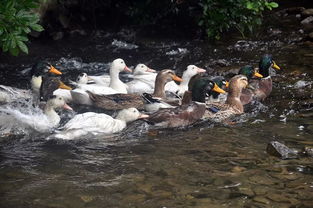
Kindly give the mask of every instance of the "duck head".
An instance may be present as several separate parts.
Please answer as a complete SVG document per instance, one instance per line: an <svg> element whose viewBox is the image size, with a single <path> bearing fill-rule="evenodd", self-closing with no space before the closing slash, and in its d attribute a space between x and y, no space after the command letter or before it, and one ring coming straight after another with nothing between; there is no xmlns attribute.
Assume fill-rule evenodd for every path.
<svg viewBox="0 0 313 208"><path fill-rule="evenodd" d="M276 70L280 70L280 68L273 60L272 56L268 54L266 54L262 56L259 63L259 72L263 77L267 77L270 76L270 68L272 68Z"/></svg>
<svg viewBox="0 0 313 208"><path fill-rule="evenodd" d="M216 84L217 84L217 86L223 90L227 90L225 89L229 87L229 82L222 76L217 76L213 78L212 77L212 81ZM208 95L212 95L214 99L217 99L220 93L216 91L210 90L212 91L209 91Z"/></svg>
<svg viewBox="0 0 313 208"><path fill-rule="evenodd" d="M183 80L187 80L189 81L191 77L192 77L197 74L201 73L205 73L206 71L207 70L198 67L194 65L188 65L187 68L188 69L184 71L182 78Z"/></svg>
<svg viewBox="0 0 313 208"><path fill-rule="evenodd" d="M214 92L223 93L227 93L222 89L214 82L208 78L207 77L203 77L194 82L194 83L192 87L192 100L195 101L205 103L205 98L206 96L211 94L214 90Z"/></svg>
<svg viewBox="0 0 313 208"><path fill-rule="evenodd" d="M116 115L116 119L125 121L126 123L134 121L141 118L148 118L149 116L145 114L141 114L136 108L127 108L129 109L124 109L118 112L117 117Z"/></svg>
<svg viewBox="0 0 313 208"><path fill-rule="evenodd" d="M112 63L110 69L110 74L114 73L114 74L118 73L117 74L122 71L132 72L132 70L126 66L126 65L123 59L119 58L117 59L115 59Z"/></svg>
<svg viewBox="0 0 313 208"><path fill-rule="evenodd" d="M155 97L161 97L161 98L165 97L164 87L166 83L167 83L173 80L176 81L180 82L183 81L180 77L177 76L173 70L168 69L164 69L157 74L155 82L155 87L153 95Z"/></svg>
<svg viewBox="0 0 313 208"><path fill-rule="evenodd" d="M245 75L248 79L255 78L261 78L264 76L256 71L258 70L254 68L250 65L247 65L243 67L239 70L238 74Z"/></svg>
<svg viewBox="0 0 313 208"><path fill-rule="evenodd" d="M79 74L76 80L77 84L87 84L90 79L87 74L88 73L83 73Z"/></svg>
<svg viewBox="0 0 313 208"><path fill-rule="evenodd" d="M57 75L62 75L62 73L53 66L47 62L45 61L40 61L33 66L31 70L31 75L37 77L42 76L49 73Z"/></svg>
<svg viewBox="0 0 313 208"><path fill-rule="evenodd" d="M62 108L68 110L73 110L65 101L63 97L54 95L51 95L46 104L46 108L54 108L52 109Z"/></svg>
<svg viewBox="0 0 313 208"><path fill-rule="evenodd" d="M150 68L144 64L138 64L134 70L133 74L136 75L141 75L148 74L156 72L156 71Z"/></svg>

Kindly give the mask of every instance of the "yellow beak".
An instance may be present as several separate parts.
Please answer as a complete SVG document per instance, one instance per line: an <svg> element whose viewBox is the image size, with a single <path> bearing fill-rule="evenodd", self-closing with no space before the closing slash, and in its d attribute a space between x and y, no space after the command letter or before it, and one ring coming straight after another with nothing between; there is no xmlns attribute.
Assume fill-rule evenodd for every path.
<svg viewBox="0 0 313 208"><path fill-rule="evenodd" d="M59 88L68 90L72 90L72 88L66 85L62 82L60 80L59 87Z"/></svg>
<svg viewBox="0 0 313 208"><path fill-rule="evenodd" d="M215 82L214 85L214 86L212 90L216 92L225 94L226 92L224 90L219 87L218 86Z"/></svg>
<svg viewBox="0 0 313 208"><path fill-rule="evenodd" d="M58 75L62 75L62 72L61 72L51 65L50 64L50 68L49 73L52 73Z"/></svg>
<svg viewBox="0 0 313 208"><path fill-rule="evenodd" d="M254 75L255 77L262 78L264 76L260 74L261 73L255 72Z"/></svg>
<svg viewBox="0 0 313 208"><path fill-rule="evenodd" d="M280 67L273 61L272 67L277 70L280 70Z"/></svg>
<svg viewBox="0 0 313 208"><path fill-rule="evenodd" d="M179 82L180 82L184 81L179 77L175 75L172 75L172 79Z"/></svg>

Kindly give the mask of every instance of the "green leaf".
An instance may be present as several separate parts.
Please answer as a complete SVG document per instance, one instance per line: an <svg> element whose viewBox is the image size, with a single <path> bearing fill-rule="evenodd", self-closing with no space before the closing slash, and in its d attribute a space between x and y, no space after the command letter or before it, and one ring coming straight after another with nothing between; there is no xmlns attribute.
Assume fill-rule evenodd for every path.
<svg viewBox="0 0 313 208"><path fill-rule="evenodd" d="M251 2L247 2L246 4L246 8L252 10L253 8L253 3Z"/></svg>
<svg viewBox="0 0 313 208"><path fill-rule="evenodd" d="M10 48L9 50L10 54L14 55L12 56L17 56L19 53L19 48L17 47L13 47L15 48Z"/></svg>
<svg viewBox="0 0 313 208"><path fill-rule="evenodd" d="M28 54L28 48L25 44L25 43L21 41L17 41L17 44L21 50L22 51L27 54Z"/></svg>
<svg viewBox="0 0 313 208"><path fill-rule="evenodd" d="M43 31L44 29L41 25L37 24L33 24L29 26L31 27L31 28L36 31L39 32Z"/></svg>
<svg viewBox="0 0 313 208"><path fill-rule="evenodd" d="M270 2L269 5L270 6L273 8L277 8L279 6L278 3L274 2Z"/></svg>

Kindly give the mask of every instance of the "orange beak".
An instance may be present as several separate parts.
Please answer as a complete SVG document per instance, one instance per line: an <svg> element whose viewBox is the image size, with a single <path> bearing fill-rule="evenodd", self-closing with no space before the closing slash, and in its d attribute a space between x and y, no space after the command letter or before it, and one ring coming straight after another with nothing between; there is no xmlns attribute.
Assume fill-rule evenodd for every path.
<svg viewBox="0 0 313 208"><path fill-rule="evenodd" d="M132 70L126 66L125 65L124 71L131 72L132 72Z"/></svg>
<svg viewBox="0 0 313 208"><path fill-rule="evenodd" d="M225 86L227 89L229 87L229 83L230 82L226 81Z"/></svg>
<svg viewBox="0 0 313 208"><path fill-rule="evenodd" d="M175 75L172 75L172 79L179 82L180 82L184 81L179 77Z"/></svg>
<svg viewBox="0 0 313 208"><path fill-rule="evenodd" d="M262 78L264 76L260 74L261 73L255 72L254 75L255 77Z"/></svg>
<svg viewBox="0 0 313 208"><path fill-rule="evenodd" d="M72 88L66 85L62 82L60 80L59 87L59 88L68 90L72 90Z"/></svg>
<svg viewBox="0 0 313 208"><path fill-rule="evenodd" d="M50 64L50 68L49 73L52 73L58 75L62 75L62 72L61 72L51 65Z"/></svg>
<svg viewBox="0 0 313 208"><path fill-rule="evenodd" d="M212 90L216 92L225 94L226 92L224 90L219 87L218 86L215 82L214 85L214 86Z"/></svg>

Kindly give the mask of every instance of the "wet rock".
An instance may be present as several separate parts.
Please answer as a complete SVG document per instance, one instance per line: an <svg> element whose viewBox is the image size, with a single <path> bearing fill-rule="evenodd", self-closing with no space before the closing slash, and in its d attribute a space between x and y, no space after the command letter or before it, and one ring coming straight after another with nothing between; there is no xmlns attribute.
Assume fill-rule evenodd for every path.
<svg viewBox="0 0 313 208"><path fill-rule="evenodd" d="M239 189L240 193L246 196L253 197L255 194L253 190L251 188L247 187L239 187Z"/></svg>
<svg viewBox="0 0 313 208"><path fill-rule="evenodd" d="M288 14L296 14L301 13L306 9L303 7L290 7L292 8L287 8L286 11Z"/></svg>
<svg viewBox="0 0 313 208"><path fill-rule="evenodd" d="M308 8L310 9L306 9L301 12L301 13L304 17L313 16L313 8Z"/></svg>
<svg viewBox="0 0 313 208"><path fill-rule="evenodd" d="M285 145L277 141L273 141L269 143L267 147L267 153L274 156L278 157L282 159L291 159L298 158L298 152L294 150L289 148Z"/></svg>
<svg viewBox="0 0 313 208"><path fill-rule="evenodd" d="M309 39L312 40L313 40L313 32L312 32L308 34Z"/></svg>
<svg viewBox="0 0 313 208"><path fill-rule="evenodd" d="M271 202L269 200L264 197L260 196L257 196L253 198L253 201L265 204L269 204Z"/></svg>
<svg viewBox="0 0 313 208"><path fill-rule="evenodd" d="M263 176L257 175L253 175L255 176L252 176L248 179L252 182L257 184L268 185L273 185L275 182L275 180L271 180L270 178Z"/></svg>
<svg viewBox="0 0 313 208"><path fill-rule="evenodd" d="M310 16L306 18L301 21L301 23L302 25L309 24L312 22L313 22L313 16Z"/></svg>
<svg viewBox="0 0 313 208"><path fill-rule="evenodd" d="M53 40L59 40L63 38L64 37L64 33L62 32L57 32L53 34L52 37Z"/></svg>
<svg viewBox="0 0 313 208"><path fill-rule="evenodd" d="M265 195L268 191L268 187L266 186L257 186L253 188L254 193L257 195Z"/></svg>
<svg viewBox="0 0 313 208"><path fill-rule="evenodd" d="M267 198L273 201L278 202L290 202L290 199L287 197L281 194L269 193L271 194L267 194Z"/></svg>
<svg viewBox="0 0 313 208"><path fill-rule="evenodd" d="M308 156L313 157L313 147L305 147L304 150L304 154Z"/></svg>

